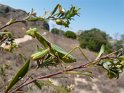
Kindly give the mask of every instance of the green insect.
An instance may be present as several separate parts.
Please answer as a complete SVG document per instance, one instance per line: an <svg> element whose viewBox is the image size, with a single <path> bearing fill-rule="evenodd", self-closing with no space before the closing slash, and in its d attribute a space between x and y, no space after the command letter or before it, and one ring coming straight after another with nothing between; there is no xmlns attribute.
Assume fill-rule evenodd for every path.
<svg viewBox="0 0 124 93"><path fill-rule="evenodd" d="M32 28L34 29L29 29L26 33L34 38L35 38L44 46L44 50L43 48L38 48L38 51L35 53L31 55L32 59L37 61L42 60L42 66L43 64L46 65L47 63L48 67L50 65L56 65L62 62L67 63L71 63L76 62L76 58L70 54L71 52L77 48L79 47L77 47L73 49L69 52L68 53L63 49L55 44L51 43L42 36L40 34L37 30L36 28Z"/></svg>

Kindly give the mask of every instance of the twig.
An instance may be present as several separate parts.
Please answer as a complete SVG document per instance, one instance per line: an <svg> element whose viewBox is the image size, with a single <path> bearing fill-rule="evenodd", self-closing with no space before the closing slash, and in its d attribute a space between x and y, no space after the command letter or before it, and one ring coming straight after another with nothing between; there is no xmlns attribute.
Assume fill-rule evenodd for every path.
<svg viewBox="0 0 124 93"><path fill-rule="evenodd" d="M77 69L86 68L89 66L98 62L101 60L105 59L114 54L118 52L119 51L115 51L111 53L99 58L99 59L89 62L85 64L83 64L79 66L68 69L67 70L59 71L55 73L43 76L39 76L33 79L26 83L15 88L16 89L12 92L8 92L10 93L14 93L21 88L25 86L30 84L35 81L41 79L49 78L54 76L62 74L66 72L72 71Z"/></svg>
<svg viewBox="0 0 124 93"><path fill-rule="evenodd" d="M22 23L27 21L25 20L18 20L16 21L15 21L9 24L3 25L4 26L0 27L0 31L1 30L13 24L18 23Z"/></svg>
<svg viewBox="0 0 124 93"><path fill-rule="evenodd" d="M7 38L2 38L4 39L0 40L0 44L4 42Z"/></svg>
<svg viewBox="0 0 124 93"><path fill-rule="evenodd" d="M25 81L16 87L20 87L18 86L22 85L28 81L30 79L33 74L31 74L24 80ZM9 91L13 93L13 91L17 88L13 89L12 91Z"/></svg>

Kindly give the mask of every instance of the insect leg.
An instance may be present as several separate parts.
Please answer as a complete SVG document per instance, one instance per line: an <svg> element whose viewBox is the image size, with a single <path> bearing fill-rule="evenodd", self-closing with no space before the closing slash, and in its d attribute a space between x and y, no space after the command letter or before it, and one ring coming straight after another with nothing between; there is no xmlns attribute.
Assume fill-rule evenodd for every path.
<svg viewBox="0 0 124 93"><path fill-rule="evenodd" d="M79 49L84 58L89 62L90 62L90 60L85 54L79 46L77 46L75 47L66 54L63 58L67 57L68 55L77 49Z"/></svg>

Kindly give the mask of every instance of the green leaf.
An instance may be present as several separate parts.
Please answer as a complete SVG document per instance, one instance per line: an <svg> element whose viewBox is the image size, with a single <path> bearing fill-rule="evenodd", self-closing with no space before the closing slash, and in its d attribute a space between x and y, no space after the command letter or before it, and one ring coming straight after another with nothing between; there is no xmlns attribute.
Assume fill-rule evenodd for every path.
<svg viewBox="0 0 124 93"><path fill-rule="evenodd" d="M96 59L96 60L100 58L98 57L102 57L101 56L104 52L105 51L105 47L106 46L102 45L99 53Z"/></svg>
<svg viewBox="0 0 124 93"><path fill-rule="evenodd" d="M49 86L53 88L54 88L54 90L58 93L69 93L67 89L66 88L62 86L56 85L53 84L52 81L48 80L45 80L40 82L45 86Z"/></svg>
<svg viewBox="0 0 124 93"><path fill-rule="evenodd" d="M124 65L124 61L123 59L120 63L123 67Z"/></svg>
<svg viewBox="0 0 124 93"><path fill-rule="evenodd" d="M27 20L29 21L33 21L44 20L42 17L32 17Z"/></svg>
<svg viewBox="0 0 124 93"><path fill-rule="evenodd" d="M24 62L27 60L26 57L23 56L25 55L19 54L20 57L23 61Z"/></svg>
<svg viewBox="0 0 124 93"><path fill-rule="evenodd" d="M30 64L30 60L27 60L26 62L17 73L14 78L13 78L8 86L5 91L5 93L9 93L7 92L20 80L25 76L29 69Z"/></svg>
<svg viewBox="0 0 124 93"><path fill-rule="evenodd" d="M110 79L115 78L119 79L117 78L119 78L119 73L115 70L109 70L108 72L108 76Z"/></svg>
<svg viewBox="0 0 124 93"><path fill-rule="evenodd" d="M42 87L41 82L39 80L35 80L37 81L34 81L34 83L41 91ZM32 77L31 77L32 79L34 78Z"/></svg>
<svg viewBox="0 0 124 93"><path fill-rule="evenodd" d="M92 78L93 78L93 76L91 72L85 71L87 72L83 71L84 72L78 71L71 71L69 72L65 72L65 74L70 74L83 76L88 76Z"/></svg>
<svg viewBox="0 0 124 93"><path fill-rule="evenodd" d="M53 11L52 10L51 16L55 13L60 5L61 4L57 4Z"/></svg>
<svg viewBox="0 0 124 93"><path fill-rule="evenodd" d="M109 66L113 63L109 62L103 62L103 67L107 70L111 69L110 68Z"/></svg>
<svg viewBox="0 0 124 93"><path fill-rule="evenodd" d="M124 55L123 55L119 57L120 62L121 61L124 61Z"/></svg>
<svg viewBox="0 0 124 93"><path fill-rule="evenodd" d="M51 86L55 89L56 93L69 93L67 89L68 88L66 88L62 86L57 86L53 84Z"/></svg>
<svg viewBox="0 0 124 93"><path fill-rule="evenodd" d="M50 80L38 80L34 82L36 86L40 89L44 86L48 86L53 88L55 92L56 93L69 93L67 89L68 88L66 88L62 86L52 84L54 83Z"/></svg>

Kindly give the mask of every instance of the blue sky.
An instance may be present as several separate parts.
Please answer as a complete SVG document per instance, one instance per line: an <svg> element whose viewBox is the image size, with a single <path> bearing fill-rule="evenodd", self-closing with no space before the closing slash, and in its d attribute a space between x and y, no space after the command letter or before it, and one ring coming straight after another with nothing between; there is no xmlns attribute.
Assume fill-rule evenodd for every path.
<svg viewBox="0 0 124 93"><path fill-rule="evenodd" d="M80 8L81 8L80 13L80 17L75 17L75 21L72 21L70 26L71 27L65 30L71 30L76 32L76 31L80 30L84 30L93 28L97 28L101 29L101 30L106 32L112 36L113 36L118 33L120 34L124 34L124 0L0 0L0 3L5 4L18 9L22 9L27 11L28 12L33 8L37 11L38 15L43 15L44 11L46 10L50 10L54 8L56 4L60 3L63 7L68 8L72 6L70 5L74 5Z"/></svg>

